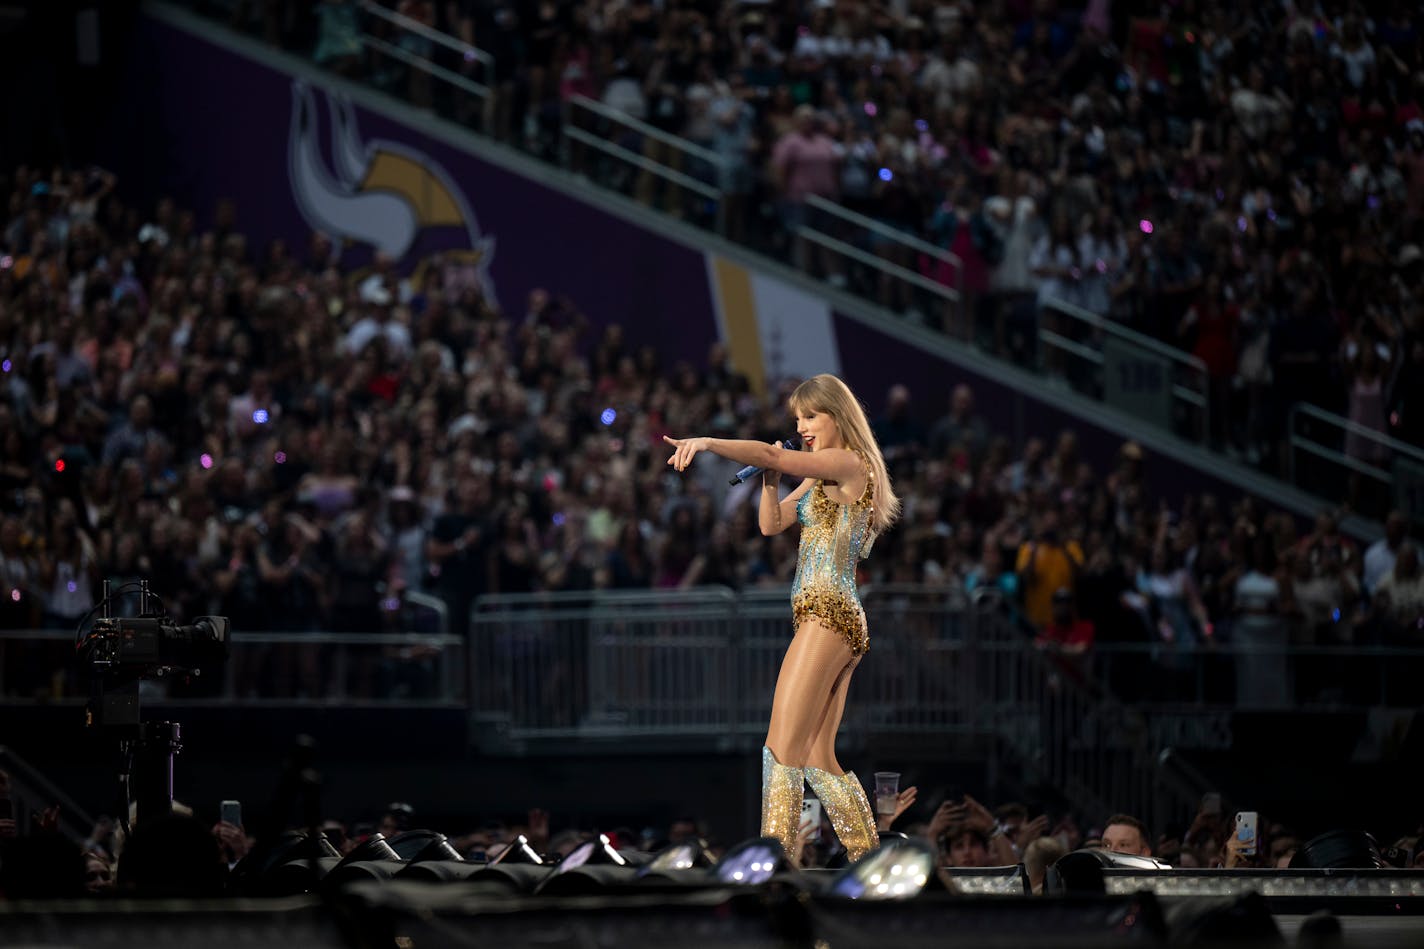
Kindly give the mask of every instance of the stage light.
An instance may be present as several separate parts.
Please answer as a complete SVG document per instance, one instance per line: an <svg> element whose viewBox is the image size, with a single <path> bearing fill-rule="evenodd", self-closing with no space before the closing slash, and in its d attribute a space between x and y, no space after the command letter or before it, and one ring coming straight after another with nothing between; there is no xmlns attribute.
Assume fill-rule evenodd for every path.
<svg viewBox="0 0 1424 949"><path fill-rule="evenodd" d="M471 863L461 865L448 863L417 864L403 873L403 877L419 878L421 874L414 867L424 867L426 875L440 875L467 880L472 892L503 896L532 893L549 876L550 868L544 865L516 863L483 866Z"/></svg>
<svg viewBox="0 0 1424 949"><path fill-rule="evenodd" d="M1424 896L1424 874L1412 870L1330 869L1169 869L1159 872L1113 868L1104 870L1105 892L1110 895L1123 895L1148 889L1159 896L1233 896L1254 892L1271 899L1316 898L1365 898L1385 900Z"/></svg>
<svg viewBox="0 0 1424 949"><path fill-rule="evenodd" d="M428 883L442 883L468 880L477 875L486 872L487 868L484 864L461 860L433 860L408 863L395 875L395 879Z"/></svg>
<svg viewBox="0 0 1424 949"><path fill-rule="evenodd" d="M323 888L338 889L352 882L388 880L405 867L405 862L381 833L375 833L360 844L326 874L322 881Z"/></svg>
<svg viewBox="0 0 1424 949"><path fill-rule="evenodd" d="M882 846L843 870L827 889L828 894L851 899L876 900L910 900L921 893L935 873L937 852L926 842L916 839L893 839L882 842Z"/></svg>
<svg viewBox="0 0 1424 949"><path fill-rule="evenodd" d="M724 884L740 886L758 885L769 881L775 873L787 866L785 854L779 841L770 837L759 837L743 842L729 850L712 870L713 878Z"/></svg>
<svg viewBox="0 0 1424 949"><path fill-rule="evenodd" d="M1086 894L1102 894L1106 892L1104 871L1108 868L1118 868L1140 871L1156 871L1171 868L1167 865L1153 858L1119 853L1098 849L1084 849L1067 854L1047 869L1045 876L1044 891L1045 895Z"/></svg>
<svg viewBox="0 0 1424 949"><path fill-rule="evenodd" d="M436 831L425 829L413 829L398 834L389 840L389 845L402 860L411 863L445 861L464 862L464 858L450 845L446 836Z"/></svg>
<svg viewBox="0 0 1424 949"><path fill-rule="evenodd" d="M706 849L702 841L689 841L670 845L637 871L640 877L672 871L679 871L713 867L717 862Z"/></svg>
<svg viewBox="0 0 1424 949"><path fill-rule="evenodd" d="M1348 830L1334 830L1318 836L1299 847L1290 864L1292 869L1317 868L1383 868L1385 864L1377 843L1371 835L1362 831Z"/></svg>
<svg viewBox="0 0 1424 949"><path fill-rule="evenodd" d="M247 896L264 897L297 895L311 891L342 859L339 852L322 834L313 839L304 832L292 830L281 834L266 844L260 843L232 869L231 877L233 886Z"/></svg>
<svg viewBox="0 0 1424 949"><path fill-rule="evenodd" d="M970 895L1020 896L1031 895L1031 888L1023 864L1010 866L978 868L960 867L943 868L943 873L952 880L958 892Z"/></svg>
<svg viewBox="0 0 1424 949"><path fill-rule="evenodd" d="M495 859L489 862L489 866L508 865L524 865L543 866L545 862L530 844L526 836L518 834Z"/></svg>
<svg viewBox="0 0 1424 949"><path fill-rule="evenodd" d="M635 872L628 860L615 849L607 836L600 833L595 839L584 842L568 853L534 891L541 895L571 895L592 893L632 882Z"/></svg>

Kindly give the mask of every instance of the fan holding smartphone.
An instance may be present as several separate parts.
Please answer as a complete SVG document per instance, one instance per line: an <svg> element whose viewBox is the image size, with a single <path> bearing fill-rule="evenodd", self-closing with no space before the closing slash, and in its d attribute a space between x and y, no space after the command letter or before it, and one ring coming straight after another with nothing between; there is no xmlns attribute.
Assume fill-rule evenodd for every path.
<svg viewBox="0 0 1424 949"><path fill-rule="evenodd" d="M1232 834L1226 842L1226 852L1225 867L1229 869L1244 865L1248 866L1256 864L1255 858L1259 851L1258 840L1258 813L1253 811L1242 811L1235 814Z"/></svg>
<svg viewBox="0 0 1424 949"><path fill-rule="evenodd" d="M230 868L245 856L248 850L248 840L243 828L241 803L236 800L223 800L220 804L220 819L218 824L214 826L213 833Z"/></svg>

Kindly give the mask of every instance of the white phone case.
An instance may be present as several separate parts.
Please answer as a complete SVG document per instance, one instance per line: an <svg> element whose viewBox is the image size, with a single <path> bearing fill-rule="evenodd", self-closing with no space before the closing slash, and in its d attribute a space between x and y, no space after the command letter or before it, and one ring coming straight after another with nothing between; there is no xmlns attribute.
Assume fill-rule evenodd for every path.
<svg viewBox="0 0 1424 949"><path fill-rule="evenodd" d="M803 799L800 824L804 825L808 820L812 822L813 829L809 839L819 842L821 838L822 808L821 802L813 797L807 797Z"/></svg>
<svg viewBox="0 0 1424 949"><path fill-rule="evenodd" d="M1236 833L1237 838L1243 845L1240 852L1244 855L1255 855L1257 851L1257 832L1258 816L1257 812L1238 812L1235 817Z"/></svg>

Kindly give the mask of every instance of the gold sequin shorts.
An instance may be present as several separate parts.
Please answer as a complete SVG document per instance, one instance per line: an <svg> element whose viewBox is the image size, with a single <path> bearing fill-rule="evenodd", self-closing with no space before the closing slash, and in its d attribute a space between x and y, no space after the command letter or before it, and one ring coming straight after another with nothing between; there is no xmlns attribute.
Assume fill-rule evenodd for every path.
<svg viewBox="0 0 1424 949"><path fill-rule="evenodd" d="M814 617L844 638L853 656L861 656L869 650L869 639L865 614L858 599L837 591L820 589L804 589L793 597L793 631L808 617Z"/></svg>

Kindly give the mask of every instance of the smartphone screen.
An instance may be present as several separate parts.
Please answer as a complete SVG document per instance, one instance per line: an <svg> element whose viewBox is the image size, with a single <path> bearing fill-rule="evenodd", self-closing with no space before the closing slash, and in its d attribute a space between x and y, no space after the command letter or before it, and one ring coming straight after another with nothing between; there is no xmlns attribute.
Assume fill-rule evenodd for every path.
<svg viewBox="0 0 1424 949"><path fill-rule="evenodd" d="M238 827L242 827L242 814L240 802L235 800L223 800L220 806L220 820Z"/></svg>
<svg viewBox="0 0 1424 949"><path fill-rule="evenodd" d="M1240 852L1244 855L1255 855L1257 851L1257 828L1258 816L1257 812L1238 812L1235 817L1236 833L1237 839L1242 845Z"/></svg>
<svg viewBox="0 0 1424 949"><path fill-rule="evenodd" d="M811 822L813 828L809 840L819 842L821 838L821 802L815 798L809 797L803 799L803 803L801 815L801 824L804 825L807 821Z"/></svg>

